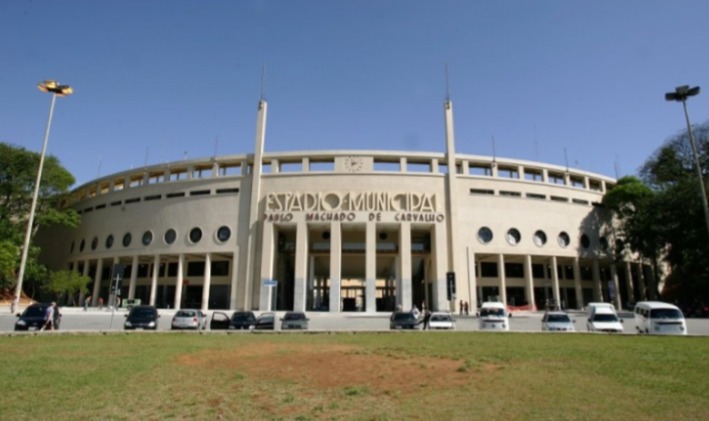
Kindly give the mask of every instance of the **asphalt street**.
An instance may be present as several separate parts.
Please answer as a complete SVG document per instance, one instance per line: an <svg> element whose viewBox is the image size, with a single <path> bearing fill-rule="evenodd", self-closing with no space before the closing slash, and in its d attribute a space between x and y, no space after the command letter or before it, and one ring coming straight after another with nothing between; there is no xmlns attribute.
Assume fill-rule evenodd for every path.
<svg viewBox="0 0 709 421"><path fill-rule="evenodd" d="M389 331L389 314L381 313L374 314L352 313L331 314L327 313L312 312L307 314L310 320L309 325L309 331ZM62 308L62 316L61 331L93 332L122 331L127 312L124 308L117 311L92 309L85 311L80 308ZM514 313L510 320L510 330L514 332L540 332L543 312L522 312ZM709 336L709 319L687 318L687 327L690 336ZM9 333L14 331L14 324L17 319L16 315L10 314L8 307L0 307L0 333ZM457 331L478 331L478 319L473 316L466 316L454 315ZM170 331L171 320L176 310L161 309L158 331ZM575 322L576 332L586 332L586 312L569 312ZM620 313L624 323L625 334L635 334L635 326L631 312ZM208 311L208 321L214 312ZM278 312L278 318L282 317L285 312Z"/></svg>

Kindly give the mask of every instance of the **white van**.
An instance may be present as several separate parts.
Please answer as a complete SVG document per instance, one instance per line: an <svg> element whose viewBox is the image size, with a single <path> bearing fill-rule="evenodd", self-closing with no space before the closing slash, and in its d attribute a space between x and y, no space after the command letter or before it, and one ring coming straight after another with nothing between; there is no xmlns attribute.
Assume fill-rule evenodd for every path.
<svg viewBox="0 0 709 421"><path fill-rule="evenodd" d="M509 314L504 304L500 302L486 302L482 304L479 315L479 329L485 331L489 330L500 331L509 331Z"/></svg>
<svg viewBox="0 0 709 421"><path fill-rule="evenodd" d="M589 303L588 306L587 331L592 332L623 333L623 329L622 320L618 316L613 305L609 303L604 303Z"/></svg>
<svg viewBox="0 0 709 421"><path fill-rule="evenodd" d="M639 333L654 334L683 335L687 334L686 322L682 313L678 307L668 303L653 301L643 301L637 303L634 310L634 316L636 328Z"/></svg>

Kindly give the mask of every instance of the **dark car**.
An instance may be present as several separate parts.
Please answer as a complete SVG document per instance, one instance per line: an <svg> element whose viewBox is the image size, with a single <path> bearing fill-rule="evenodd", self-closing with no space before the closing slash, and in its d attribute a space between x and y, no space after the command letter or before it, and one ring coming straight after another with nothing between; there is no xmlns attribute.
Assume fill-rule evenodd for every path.
<svg viewBox="0 0 709 421"><path fill-rule="evenodd" d="M267 312L269 313L264 313L259 316L256 320L256 325L255 323L254 329L259 330L273 330L275 325L275 314L271 312Z"/></svg>
<svg viewBox="0 0 709 421"><path fill-rule="evenodd" d="M127 330L144 330L142 329L151 330L157 330L159 314L156 307L147 305L133 306L130 311L126 316L126 320L124 324L124 329Z"/></svg>
<svg viewBox="0 0 709 421"><path fill-rule="evenodd" d="M418 329L419 325L419 321L415 314L411 312L396 312L391 315L390 320L390 329Z"/></svg>
<svg viewBox="0 0 709 421"><path fill-rule="evenodd" d="M281 329L283 330L294 329L307 330L309 320L303 312L287 312L281 320Z"/></svg>
<svg viewBox="0 0 709 421"><path fill-rule="evenodd" d="M223 330L227 329L232 330L248 330L254 328L257 319L252 311L235 311L230 318L225 312L213 312L210 324L210 329L215 330Z"/></svg>
<svg viewBox="0 0 709 421"><path fill-rule="evenodd" d="M45 322L45 316L47 308L52 304L46 303L36 303L38 304L33 304L28 307L20 314L18 314L18 319L15 324L14 330L18 331L37 330L41 329Z"/></svg>

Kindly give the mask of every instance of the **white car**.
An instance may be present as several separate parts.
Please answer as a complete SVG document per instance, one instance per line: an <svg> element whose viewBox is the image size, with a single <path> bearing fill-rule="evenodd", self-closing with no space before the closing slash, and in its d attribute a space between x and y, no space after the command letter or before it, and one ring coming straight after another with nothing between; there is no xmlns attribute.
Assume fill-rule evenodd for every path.
<svg viewBox="0 0 709 421"><path fill-rule="evenodd" d="M185 329L202 330L206 328L206 315L201 310L191 309L183 309L177 311L173 317L171 324L171 330Z"/></svg>
<svg viewBox="0 0 709 421"><path fill-rule="evenodd" d="M455 322L450 313L440 312L435 312L431 314L429 321L429 329L455 329Z"/></svg>
<svg viewBox="0 0 709 421"><path fill-rule="evenodd" d="M622 323L622 319L620 319L612 308L596 307L590 309L587 321L587 331L592 332L621 333L624 331Z"/></svg>
<svg viewBox="0 0 709 421"><path fill-rule="evenodd" d="M500 302L486 302L482 304L479 314L479 329L482 331L490 330L499 331L509 331L509 314L504 304Z"/></svg>
<svg viewBox="0 0 709 421"><path fill-rule="evenodd" d="M544 314L542 321L542 331L553 332L575 332L574 320L566 313L562 311L549 311Z"/></svg>

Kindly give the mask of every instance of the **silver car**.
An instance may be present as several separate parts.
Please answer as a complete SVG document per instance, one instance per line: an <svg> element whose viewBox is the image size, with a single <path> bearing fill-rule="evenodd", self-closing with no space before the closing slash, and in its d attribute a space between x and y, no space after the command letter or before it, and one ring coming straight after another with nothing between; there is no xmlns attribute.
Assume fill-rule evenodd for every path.
<svg viewBox="0 0 709 421"><path fill-rule="evenodd" d="M303 312L287 312L281 320L281 330L296 329L307 330L309 320Z"/></svg>
<svg viewBox="0 0 709 421"><path fill-rule="evenodd" d="M180 330L185 329L200 330L205 329L207 317L201 310L189 309L183 309L177 311L173 317L171 325L171 330Z"/></svg>
<svg viewBox="0 0 709 421"><path fill-rule="evenodd" d="M555 332L575 332L575 321L566 313L562 311L547 311L542 318L542 331Z"/></svg>

